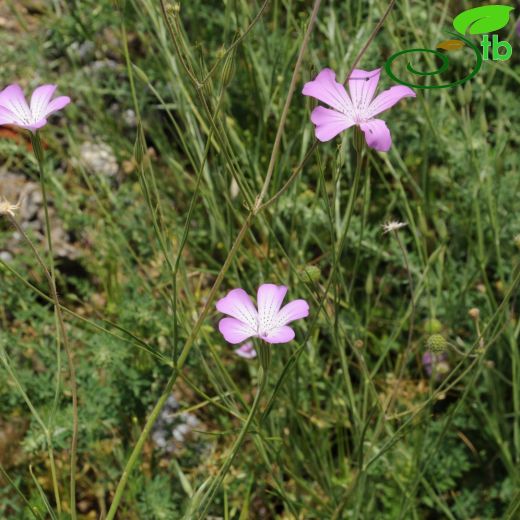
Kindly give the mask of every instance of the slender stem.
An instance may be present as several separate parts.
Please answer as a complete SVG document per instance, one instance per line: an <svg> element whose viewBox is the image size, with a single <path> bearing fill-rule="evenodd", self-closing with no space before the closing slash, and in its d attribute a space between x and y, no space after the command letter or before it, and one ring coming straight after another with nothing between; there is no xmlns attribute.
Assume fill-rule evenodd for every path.
<svg viewBox="0 0 520 520"><path fill-rule="evenodd" d="M43 149L39 134L31 134L31 140L35 156L38 163L44 207L46 233L48 246L48 254L50 273L34 245L13 217L11 221L23 236L30 246L47 279L54 304L61 339L66 353L69 372L72 401L73 418L70 463L70 499L71 519L76 520L76 479L77 451L79 422L76 373L72 353L67 334L56 287L56 282L50 220L48 210L48 201L46 191ZM58 502L57 507L60 513L61 506Z"/></svg>
<svg viewBox="0 0 520 520"><path fill-rule="evenodd" d="M175 383L178 374L184 365L191 349L206 317L212 307L214 299L226 273L230 266L240 246L256 215L260 212L261 204L269 186L281 142L281 138L286 119L305 51L311 34L317 19L317 15L321 0L316 0L293 72L292 79L274 142L268 169L262 189L253 207L249 212L208 295L206 303L182 349L175 367L162 395L148 418L137 442L126 464L121 478L116 488L113 500L107 515L106 520L114 519L128 479L138 459L145 441L148 436L159 413ZM168 27L178 53L180 53L175 36L170 26L163 0L161 0L161 6L165 22ZM198 81L181 58L181 63L196 86Z"/></svg>
<svg viewBox="0 0 520 520"><path fill-rule="evenodd" d="M243 443L258 409L261 397L265 389L268 378L268 370L261 367L260 370L261 371L260 380L256 395L247 418L243 425L238 437L237 438L226 461L219 471L217 475L208 490L203 497L201 501L202 510L197 511L197 519L204 519L207 512L217 491L220 487L234 460Z"/></svg>
<svg viewBox="0 0 520 520"><path fill-rule="evenodd" d="M318 12L321 4L321 0L316 0L311 14L308 27L303 39L300 50L294 70L286 100L282 113L279 125L277 131L266 176L260 194L257 199L255 206L255 212L258 211L267 192L275 166L288 113L293 94L295 90L298 77L297 72L300 70L304 55L307 46L315 23L317 19Z"/></svg>
<svg viewBox="0 0 520 520"><path fill-rule="evenodd" d="M53 489L57 506L61 514L61 501L59 491L55 461L52 446L52 442L49 428L45 424L20 383L8 360L8 356L2 346L0 346L0 359L9 375L12 379L34 418L41 428L44 434L47 446L51 469L51 476L53 485Z"/></svg>
<svg viewBox="0 0 520 520"><path fill-rule="evenodd" d="M402 254L408 278L409 288L411 299L411 311L409 325L407 345L405 351L399 359L396 372L397 376L391 396L385 411L384 416L388 416L391 412L404 371L406 365L406 361L412 348L413 331L416 311L415 302L415 294L413 279L409 263L407 251L397 230L394 230L393 233L397 241Z"/></svg>
<svg viewBox="0 0 520 520"><path fill-rule="evenodd" d="M36 506L33 506L12 480L7 473L1 463L0 465L0 472L6 481L10 484L26 505L28 511L30 511L33 516L38 520L44 520Z"/></svg>

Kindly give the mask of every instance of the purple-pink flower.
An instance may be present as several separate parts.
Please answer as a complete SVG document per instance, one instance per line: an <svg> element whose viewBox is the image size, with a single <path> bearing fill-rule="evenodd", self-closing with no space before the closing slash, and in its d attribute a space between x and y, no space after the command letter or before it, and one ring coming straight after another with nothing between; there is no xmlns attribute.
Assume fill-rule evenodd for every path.
<svg viewBox="0 0 520 520"><path fill-rule="evenodd" d="M311 114L311 121L316 125L315 132L316 138L321 141L328 141L343 131L355 125L359 126L364 133L368 146L384 153L390 149L392 142L390 131L383 120L374 117L390 108L405 97L416 97L415 93L411 88L401 85L394 86L373 98L379 81L381 69L370 71L354 69L349 79L349 85L350 97L342 83L337 83L335 71L325 67L314 80L304 84L302 95L311 96L332 108L317 106Z"/></svg>
<svg viewBox="0 0 520 520"><path fill-rule="evenodd" d="M33 132L42 127L47 123L47 117L53 113L63 108L72 100L67 96L62 96L52 99L56 89L56 85L43 85L36 88L32 94L29 106L20 85L14 84L5 88L0 94L0 125L4 125L8 124L18 126L29 130Z"/></svg>
<svg viewBox="0 0 520 520"><path fill-rule="evenodd" d="M287 292L287 287L270 284L262 284L257 291L257 309L246 292L242 289L233 289L223 298L218 301L216 305L218 311L231 316L222 319L219 323L219 329L227 342L234 344L238 344L252 337L257 337L269 343L283 343L291 341L295 336L294 330L287 325L292 321L309 316L309 306L305 300L300 299L292 301L282 307L283 301Z"/></svg>
<svg viewBox="0 0 520 520"><path fill-rule="evenodd" d="M445 352L435 353L429 352L425 352L422 357L422 362L426 372L429 377L431 377L433 372L435 372L436 378L438 380L442 379L446 375L449 370L448 358Z"/></svg>
<svg viewBox="0 0 520 520"><path fill-rule="evenodd" d="M250 359L254 358L258 355L257 354L252 342L248 341L242 345L237 349L233 351L239 356L246 359Z"/></svg>

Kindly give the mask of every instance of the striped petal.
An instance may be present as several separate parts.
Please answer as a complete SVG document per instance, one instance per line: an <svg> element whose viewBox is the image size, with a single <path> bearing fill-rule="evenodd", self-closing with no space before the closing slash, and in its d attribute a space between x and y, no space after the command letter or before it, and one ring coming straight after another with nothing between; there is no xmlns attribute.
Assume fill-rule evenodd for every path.
<svg viewBox="0 0 520 520"><path fill-rule="evenodd" d="M223 318L219 323L219 329L226 341L233 344L237 344L242 342L256 334L256 330L252 328L247 324L234 318Z"/></svg>
<svg viewBox="0 0 520 520"><path fill-rule="evenodd" d="M31 124L32 118L30 109L25 99L24 93L19 85L14 84L5 88L0 94L0 105L6 108L14 114L16 118L16 124L23 125Z"/></svg>
<svg viewBox="0 0 520 520"><path fill-rule="evenodd" d="M336 75L334 71L328 68L324 68L317 76L314 80L306 83L303 88L302 95L310 96L325 103L336 110L344 113L348 113L352 111L352 102L347 93L344 86L336 81Z"/></svg>
<svg viewBox="0 0 520 520"><path fill-rule="evenodd" d="M48 84L50 85L43 85L35 89L31 97L30 105L30 109L34 120L39 120L43 118L48 114L47 109L53 95L56 89L56 85Z"/></svg>

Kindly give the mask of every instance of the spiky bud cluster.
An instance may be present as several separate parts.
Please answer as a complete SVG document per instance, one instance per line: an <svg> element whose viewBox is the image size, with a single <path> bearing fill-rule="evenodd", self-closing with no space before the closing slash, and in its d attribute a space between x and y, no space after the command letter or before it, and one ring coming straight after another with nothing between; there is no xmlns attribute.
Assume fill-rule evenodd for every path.
<svg viewBox="0 0 520 520"><path fill-rule="evenodd" d="M433 353L437 353L446 351L448 346L446 339L442 335L438 334L434 334L429 336L427 340L427 348Z"/></svg>

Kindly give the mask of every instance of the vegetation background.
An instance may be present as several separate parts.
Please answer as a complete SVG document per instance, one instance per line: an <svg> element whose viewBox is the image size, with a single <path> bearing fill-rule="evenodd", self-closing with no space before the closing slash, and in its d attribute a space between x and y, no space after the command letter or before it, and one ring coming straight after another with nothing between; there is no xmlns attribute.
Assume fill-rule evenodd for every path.
<svg viewBox="0 0 520 520"><path fill-rule="evenodd" d="M215 295L210 292L263 184L296 61L313 5L310 0L270 0L264 10L258 0L186 1L168 7L171 35L157 0L4 0L0 6L1 86L19 81L27 93L38 84L55 82L74 101L43 130L59 289L77 372L80 418L77 484L78 519L105 518L123 470L137 439L206 303L210 311L197 332L185 364L147 440L122 497L118 519L200 518L202 493L227 459L255 394L259 361L239 358L218 332L214 299L239 286L253 294L262 282L287 284L290 298L306 298L312 310L308 319L297 322L295 342L273 347L270 377L261 410L210 507L207 518L508 519L520 518L520 372L518 294L520 247L519 103L520 51L513 20L499 34L514 46L509 62L485 61L480 73L463 87L417 91L417 98L403 101L385 115L394 143L388 155L364 150L359 190L354 187L356 160L352 131L316 147L309 115L314 102L300 95L302 85L327 65L344 77L390 3L377 0L323 1L299 73L266 200L275 195L295 173L294 180L270 205L252 219ZM5 220L0 223L0 470L0 518L70 518L68 487L72 414L68 371L63 355L57 360L54 314L46 280L29 247ZM405 48L433 47L447 36L453 17L474 2L398 1L358 65L367 71L381 66L392 53ZM17 218L43 254L45 247L37 165L25 134L0 128L0 195L23 202ZM452 78L463 78L470 66L467 51L453 52ZM54 453L61 499L57 505L50 472L49 452ZM408 226L383 236L383 223L396 219ZM383 73L380 90L393 84ZM427 347L444 347L446 352L431 354Z"/></svg>

